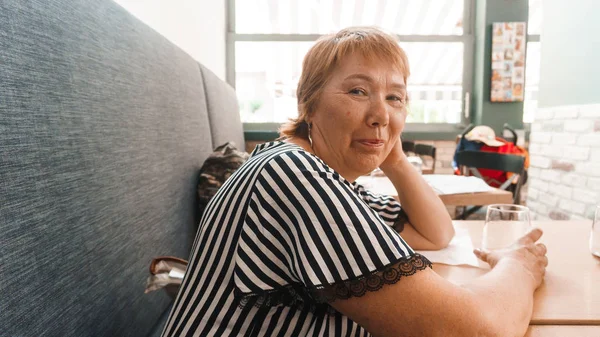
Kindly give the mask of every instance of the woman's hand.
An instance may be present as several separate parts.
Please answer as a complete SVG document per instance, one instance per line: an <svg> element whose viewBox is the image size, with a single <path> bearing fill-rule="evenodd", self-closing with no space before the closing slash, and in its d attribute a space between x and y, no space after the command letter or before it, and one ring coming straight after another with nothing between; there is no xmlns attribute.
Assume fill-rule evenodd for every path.
<svg viewBox="0 0 600 337"><path fill-rule="evenodd" d="M402 149L402 140L398 137L392 147L392 149L386 158L379 167L387 174L386 171L397 165L397 163L405 159L406 159L406 155Z"/></svg>
<svg viewBox="0 0 600 337"><path fill-rule="evenodd" d="M404 210L408 216L409 222L405 224L401 235L413 249L438 250L446 247L454 235L454 230L450 216L441 200L420 174L409 161L402 149L402 143L399 136L393 145L392 149L380 167L393 184L398 194L398 198Z"/></svg>
<svg viewBox="0 0 600 337"><path fill-rule="evenodd" d="M511 260L519 263L532 278L536 290L540 286L543 280L548 262L546 255L547 250L544 244L536 243L543 234L542 229L535 228L519 239L514 244L507 248L499 250L489 251L476 249L474 252L477 257L488 264L493 268L500 262L504 260Z"/></svg>

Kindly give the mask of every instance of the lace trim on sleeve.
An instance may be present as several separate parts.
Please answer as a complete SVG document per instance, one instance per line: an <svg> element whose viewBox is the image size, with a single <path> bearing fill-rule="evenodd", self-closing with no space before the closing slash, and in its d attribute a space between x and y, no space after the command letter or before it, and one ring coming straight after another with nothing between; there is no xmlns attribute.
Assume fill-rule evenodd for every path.
<svg viewBox="0 0 600 337"><path fill-rule="evenodd" d="M401 233L404 229L406 223L409 223L409 219L407 213L403 210L405 209L401 209L398 214L398 216L392 227L397 233Z"/></svg>
<svg viewBox="0 0 600 337"><path fill-rule="evenodd" d="M331 284L312 287L306 287L300 284L293 284L258 293L243 293L236 288L235 295L241 308L250 305L261 308L282 305L302 309L308 308L313 312L325 303L329 303L339 299L346 299L363 296L369 291L376 291L380 289L386 284L395 284L404 276L410 276L421 270L431 267L431 263L424 255L417 254L407 257L403 257L391 264L360 277Z"/></svg>

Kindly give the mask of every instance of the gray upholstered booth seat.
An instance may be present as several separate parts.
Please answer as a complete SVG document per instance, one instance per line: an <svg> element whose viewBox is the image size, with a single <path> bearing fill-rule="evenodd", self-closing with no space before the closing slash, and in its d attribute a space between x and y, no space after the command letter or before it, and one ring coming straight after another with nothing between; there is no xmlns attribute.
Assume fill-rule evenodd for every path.
<svg viewBox="0 0 600 337"><path fill-rule="evenodd" d="M213 147L226 141L234 141L243 149L243 135L234 91L208 70L110 0L0 0L0 336L149 336L169 305L169 298L161 292L143 295L148 265L153 256L164 254L187 257L196 231L195 186L199 168Z"/></svg>

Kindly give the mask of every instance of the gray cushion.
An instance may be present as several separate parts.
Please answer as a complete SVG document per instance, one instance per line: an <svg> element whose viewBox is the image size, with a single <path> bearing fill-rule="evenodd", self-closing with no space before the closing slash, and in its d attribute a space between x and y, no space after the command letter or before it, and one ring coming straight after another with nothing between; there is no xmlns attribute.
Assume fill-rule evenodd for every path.
<svg viewBox="0 0 600 337"><path fill-rule="evenodd" d="M234 90L230 86L218 85L222 81L204 66L200 66L205 83L205 87L209 117L212 133L213 148L221 145L227 142L233 142L238 149L244 150L245 146L243 136L243 131L239 113L239 107Z"/></svg>
<svg viewBox="0 0 600 337"><path fill-rule="evenodd" d="M210 89L204 87L202 73L197 62L110 0L85 1L81 0L2 0L0 4L0 292L0 336L146 336L169 305L169 298L161 292L143 295L149 261L156 255L188 256L195 230L195 190L198 170L213 147L205 93L216 93L211 108L239 119L231 90L221 82L210 83L224 88ZM227 101L226 109L220 109L219 99ZM244 141L239 133L236 141Z"/></svg>
<svg viewBox="0 0 600 337"><path fill-rule="evenodd" d="M172 304L168 309L164 311L164 312L159 319L155 324L152 329L148 337L161 337L162 332L164 328L169 317L170 311L172 308Z"/></svg>

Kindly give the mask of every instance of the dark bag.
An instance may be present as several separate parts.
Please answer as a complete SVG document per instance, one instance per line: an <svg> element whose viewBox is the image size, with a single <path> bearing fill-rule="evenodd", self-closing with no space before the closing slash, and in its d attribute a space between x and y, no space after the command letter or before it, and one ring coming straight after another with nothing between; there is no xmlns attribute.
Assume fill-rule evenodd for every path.
<svg viewBox="0 0 600 337"><path fill-rule="evenodd" d="M199 182L197 187L199 214L199 218L201 218L207 205L218 190L225 182L250 156L247 152L237 150L233 143L228 142L216 148L212 154L206 159L200 170Z"/></svg>

